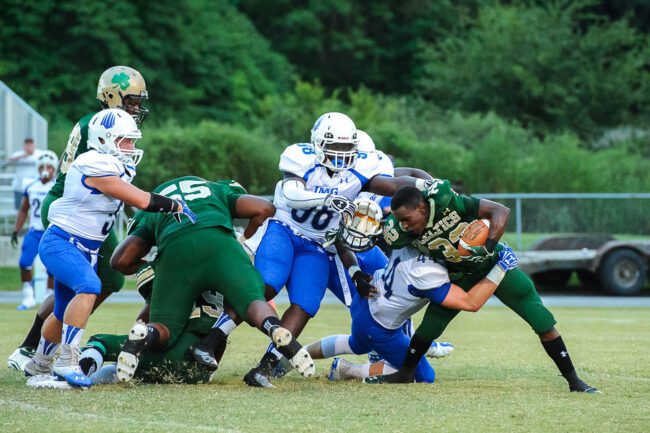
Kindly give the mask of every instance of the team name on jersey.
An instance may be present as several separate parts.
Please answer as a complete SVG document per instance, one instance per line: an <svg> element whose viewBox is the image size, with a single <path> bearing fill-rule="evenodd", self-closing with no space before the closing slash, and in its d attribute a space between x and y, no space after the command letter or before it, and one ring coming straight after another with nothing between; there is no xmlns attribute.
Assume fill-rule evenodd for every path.
<svg viewBox="0 0 650 433"><path fill-rule="evenodd" d="M451 211L448 215L444 217L439 221L430 229L426 233L422 235L418 241L424 244L428 242L434 238L439 236L443 233L456 226L461 220L461 218L456 211Z"/></svg>
<svg viewBox="0 0 650 433"><path fill-rule="evenodd" d="M314 186L313 191L317 193L322 193L339 194L339 189L336 187L315 186Z"/></svg>

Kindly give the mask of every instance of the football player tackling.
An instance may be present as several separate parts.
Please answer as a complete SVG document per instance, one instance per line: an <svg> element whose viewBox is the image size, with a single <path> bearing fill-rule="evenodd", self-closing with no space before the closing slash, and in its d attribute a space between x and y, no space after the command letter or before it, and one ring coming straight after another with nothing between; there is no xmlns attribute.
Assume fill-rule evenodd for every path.
<svg viewBox="0 0 650 433"><path fill-rule="evenodd" d="M505 247L498 242L505 231L509 216L509 209L502 205L491 201L456 194L452 189L449 181L437 179L429 183L424 191L411 187L402 188L393 198L391 206L393 214L386 220L383 237L394 250L410 246L418 250L427 257L444 261L450 274L451 282L467 291L479 281L486 277L499 259L499 254ZM556 321L552 314L543 304L531 280L519 269L515 268L507 272L494 293L496 297L528 323L538 336L543 347L569 385L571 391L593 393L599 391L581 380L577 374L561 335L555 327ZM417 364L434 339L439 337L459 311L430 302L422 322L411 340L403 365L398 372L384 376L381 381L389 383L404 383L413 381ZM489 236L484 246L470 248L470 257L462 257L457 248L462 233L468 223L476 219L490 219Z"/></svg>

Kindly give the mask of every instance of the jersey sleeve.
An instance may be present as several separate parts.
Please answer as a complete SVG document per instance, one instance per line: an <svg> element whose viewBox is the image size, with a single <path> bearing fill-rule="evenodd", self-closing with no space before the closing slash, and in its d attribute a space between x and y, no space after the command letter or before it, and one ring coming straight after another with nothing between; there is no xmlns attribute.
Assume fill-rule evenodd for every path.
<svg viewBox="0 0 650 433"><path fill-rule="evenodd" d="M456 195L453 199L457 210L462 217L466 217L473 220L479 218L478 214L480 199L474 197L462 195Z"/></svg>
<svg viewBox="0 0 650 433"><path fill-rule="evenodd" d="M393 164L391 160L385 153L381 151L377 151L377 155L379 162L379 167L380 175L382 175L390 177L394 177L394 168Z"/></svg>
<svg viewBox="0 0 650 433"><path fill-rule="evenodd" d="M237 182L231 179L226 186L226 195L228 207L230 211L231 218L236 218L236 203L239 198L243 195L247 194L246 190Z"/></svg>
<svg viewBox="0 0 650 433"><path fill-rule="evenodd" d="M451 285L448 273L446 268L428 257L420 256L416 263L409 272L409 291L414 295L419 297L428 299L437 304L442 303L446 297L450 289Z"/></svg>
<svg viewBox="0 0 650 433"><path fill-rule="evenodd" d="M27 179L23 179L21 187L22 192L23 190L23 195L24 197L28 197L29 193L28 192L29 187L35 182L35 180L30 178L25 178Z"/></svg>
<svg viewBox="0 0 650 433"><path fill-rule="evenodd" d="M155 243L155 231L152 222L151 216L155 215L142 211L138 211L129 221L127 231L128 235L136 236L144 240L153 246Z"/></svg>
<svg viewBox="0 0 650 433"><path fill-rule="evenodd" d="M307 180L307 175L316 167L316 161L315 152L312 146L306 143L298 143L290 146L285 149L280 158L279 169L282 172L290 173Z"/></svg>
<svg viewBox="0 0 650 433"><path fill-rule="evenodd" d="M122 176L125 170L122 163L118 159L111 155L94 152L87 152L78 156L73 163L73 167L76 167L85 177L90 177Z"/></svg>
<svg viewBox="0 0 650 433"><path fill-rule="evenodd" d="M385 170L385 161L382 165L377 152L372 153L360 153L355 167L349 170L361 181L362 189L369 180L378 175L384 174L383 170ZM391 172L391 177L395 173Z"/></svg>

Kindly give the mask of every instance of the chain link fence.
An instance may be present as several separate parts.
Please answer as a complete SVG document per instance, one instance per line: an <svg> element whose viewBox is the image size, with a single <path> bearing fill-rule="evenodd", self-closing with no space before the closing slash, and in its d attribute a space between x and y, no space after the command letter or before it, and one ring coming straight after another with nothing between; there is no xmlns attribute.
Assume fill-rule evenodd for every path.
<svg viewBox="0 0 650 433"><path fill-rule="evenodd" d="M650 193L609 194L591 193L551 194L531 193L525 194L477 194L473 196L489 199L503 204L511 209L510 221L505 239L518 250L529 249L537 240L550 235L585 234L609 234L621 240L644 238L650 238Z"/></svg>

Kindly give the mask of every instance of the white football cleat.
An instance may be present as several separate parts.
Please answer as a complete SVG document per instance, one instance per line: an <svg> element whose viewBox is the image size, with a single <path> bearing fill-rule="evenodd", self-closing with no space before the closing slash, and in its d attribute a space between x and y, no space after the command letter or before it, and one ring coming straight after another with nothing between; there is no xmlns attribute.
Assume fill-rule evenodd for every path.
<svg viewBox="0 0 650 433"><path fill-rule="evenodd" d="M281 327L279 327L273 331L272 336L273 341L278 348L294 344L300 348L290 360L291 365L304 377L312 377L315 373L315 368L313 360L307 351L307 350L300 346L299 343L295 341L290 331Z"/></svg>
<svg viewBox="0 0 650 433"><path fill-rule="evenodd" d="M23 347L19 347L10 356L7 360L8 367L20 371L24 371L25 365L30 362L34 352L27 349Z"/></svg>
<svg viewBox="0 0 650 433"><path fill-rule="evenodd" d="M142 351L146 346L146 338L148 334L148 327L142 322L136 322L129 332L128 340L125 343L118 357L117 364L117 377L122 382L130 381L133 377L137 369L139 362L139 357Z"/></svg>
<svg viewBox="0 0 650 433"><path fill-rule="evenodd" d="M454 350L454 346L450 343L446 342L436 342L434 341L428 350L426 356L430 358L442 358L448 356Z"/></svg>
<svg viewBox="0 0 650 433"><path fill-rule="evenodd" d="M52 371L53 375L75 387L82 387L87 388L93 385L92 383L82 370L79 364L80 350L79 346L66 344L62 344L59 357L54 364Z"/></svg>
<svg viewBox="0 0 650 433"><path fill-rule="evenodd" d="M74 387L64 380L59 380L54 376L50 374L45 375L38 375L30 377L29 378L26 383L27 386L38 389L58 389L69 390Z"/></svg>
<svg viewBox="0 0 650 433"><path fill-rule="evenodd" d="M52 373L54 362L54 357L52 356L44 355L36 353L30 361L23 366L23 370L26 376L48 375Z"/></svg>

